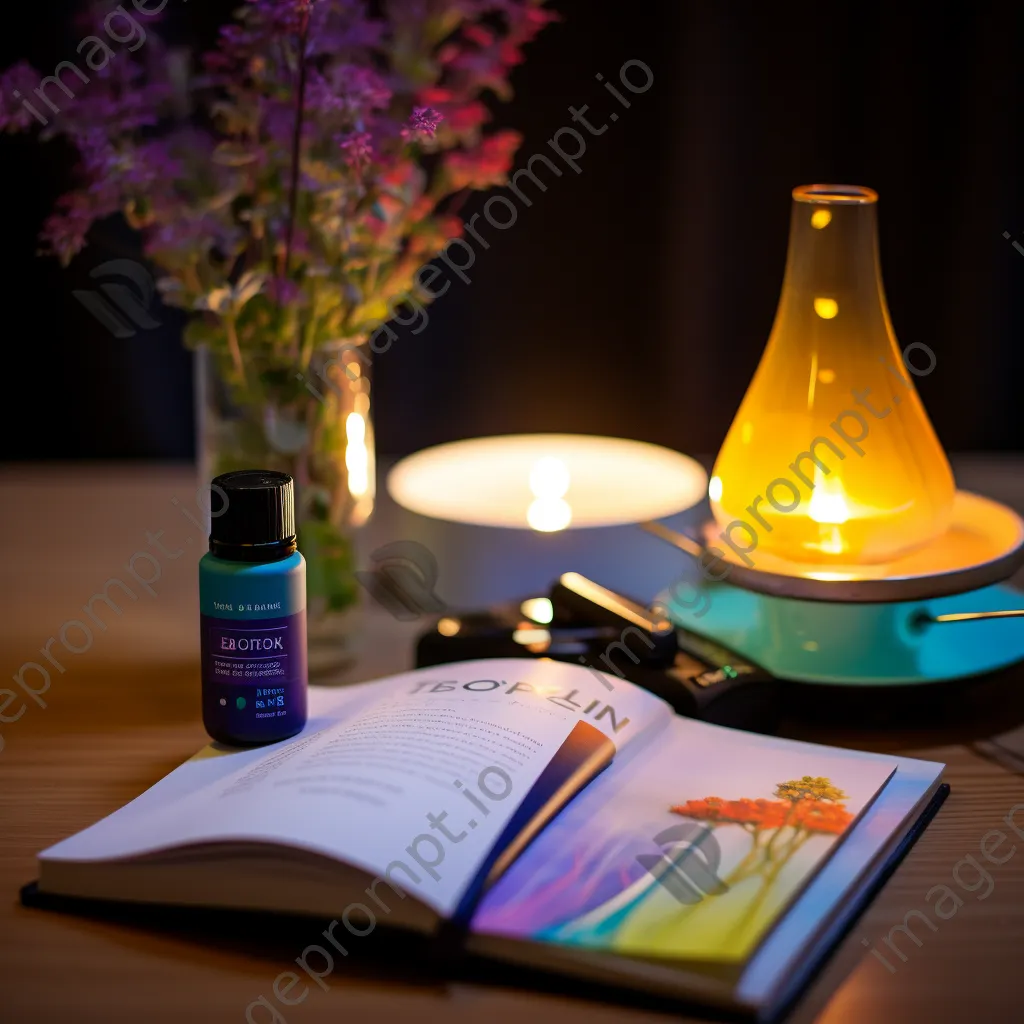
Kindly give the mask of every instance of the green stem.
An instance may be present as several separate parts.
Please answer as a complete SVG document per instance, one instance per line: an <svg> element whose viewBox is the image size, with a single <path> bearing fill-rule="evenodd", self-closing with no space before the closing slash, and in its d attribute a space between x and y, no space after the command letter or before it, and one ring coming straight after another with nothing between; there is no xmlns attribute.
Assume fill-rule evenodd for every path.
<svg viewBox="0 0 1024 1024"><path fill-rule="evenodd" d="M364 301L368 300L374 295L377 285L380 267L380 256L374 256L370 264L367 276L367 280Z"/></svg>
<svg viewBox="0 0 1024 1024"><path fill-rule="evenodd" d="M308 38L309 20L309 8L307 4L302 15L299 37L298 72L299 76L296 100L296 114L292 141L291 168L284 266L284 278L290 274L294 231L297 214L298 191L301 151L301 141L304 118L304 100L306 88L307 72L306 50ZM296 338L294 355L298 356L298 338Z"/></svg>
<svg viewBox="0 0 1024 1024"><path fill-rule="evenodd" d="M243 386L247 385L246 376L237 331L235 318L230 316L225 318L225 323L228 346L236 372Z"/></svg>
<svg viewBox="0 0 1024 1024"><path fill-rule="evenodd" d="M303 372L308 371L312 357L316 334L316 312L318 296L318 288L314 283L311 288L310 303L310 314L300 331L302 338L299 361Z"/></svg>

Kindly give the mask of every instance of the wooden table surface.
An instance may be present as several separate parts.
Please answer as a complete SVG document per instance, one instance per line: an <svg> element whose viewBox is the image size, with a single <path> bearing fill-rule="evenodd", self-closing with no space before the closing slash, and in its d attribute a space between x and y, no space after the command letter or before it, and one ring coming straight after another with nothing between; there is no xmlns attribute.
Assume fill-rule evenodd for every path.
<svg viewBox="0 0 1024 1024"><path fill-rule="evenodd" d="M146 530L179 557L162 559L153 594L129 603L82 655L62 657L63 674L52 666L45 708L33 703L17 721L0 726L0 1019L19 1024L42 1022L244 1022L246 1008L301 951L303 940L258 934L239 936L75 917L22 908L18 888L35 876L35 853L126 803L206 742L198 712L195 564L203 540L180 510L194 505L191 468L14 467L0 472L5 550L0 566L4 604L0 643L8 676L28 661L43 661L40 649L110 577L126 577L134 552L150 550ZM823 1024L892 1024L918 1020L981 1023L1021 1020L1020 964L1024 941L1024 847L1002 866L987 864L993 887L983 901L958 889L966 903L934 933L921 926L922 946L901 942L909 957L891 974L861 943L876 943L937 885L950 884L955 867L1024 798L1024 732L1016 742L1022 758L1002 753L998 764L984 739L1024 723L1024 673L1018 669L972 686L858 707L820 704L786 722L788 734L946 761L952 793L935 820L814 984L791 1018ZM592 1001L577 989L571 995L512 988L509 978L444 982L399 956L350 956L320 989L286 1013L287 1024L333 1020L555 1021L592 1024L668 1020L653 1010ZM1024 509L1024 459L961 459L956 466L960 483ZM400 625L372 612L368 617L364 677L406 667L416 623ZM372 529L390 541L386 506ZM135 559L139 574L156 573L144 559Z"/></svg>

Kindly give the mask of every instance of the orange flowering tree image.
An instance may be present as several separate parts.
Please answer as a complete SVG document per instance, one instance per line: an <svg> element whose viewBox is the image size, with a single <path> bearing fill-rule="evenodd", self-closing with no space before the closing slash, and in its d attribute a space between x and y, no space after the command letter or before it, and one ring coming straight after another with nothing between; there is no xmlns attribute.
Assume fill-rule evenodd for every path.
<svg viewBox="0 0 1024 1024"><path fill-rule="evenodd" d="M854 817L844 804L848 796L827 777L807 775L776 784L772 799L727 799L711 796L668 807L669 811L703 826L687 843L663 850L663 861L603 903L545 933L558 940L646 951L652 954L730 959L745 956L777 912ZM697 895L695 901L671 898L684 880ZM719 862L734 864L722 879L717 874ZM799 853L817 837L820 841L800 859Z"/></svg>
<svg viewBox="0 0 1024 1024"><path fill-rule="evenodd" d="M847 795L824 777L803 776L800 780L791 780L778 784L775 790L776 800L756 799L725 800L714 796L671 807L672 813L714 825L734 824L749 832L752 841L751 850L729 878L735 882L755 874L776 876L797 851L815 834L842 834L852 821L852 816L843 803Z"/></svg>
<svg viewBox="0 0 1024 1024"><path fill-rule="evenodd" d="M775 800L757 799L724 800L713 796L671 807L672 813L707 823L712 826L736 825L748 832L751 838L751 849L725 880L731 887L751 877L760 877L761 884L746 913L735 926L738 933L755 916L781 872L807 842L815 835L841 835L851 823L853 816L845 807L846 794L827 778L807 776L779 783L774 791Z"/></svg>

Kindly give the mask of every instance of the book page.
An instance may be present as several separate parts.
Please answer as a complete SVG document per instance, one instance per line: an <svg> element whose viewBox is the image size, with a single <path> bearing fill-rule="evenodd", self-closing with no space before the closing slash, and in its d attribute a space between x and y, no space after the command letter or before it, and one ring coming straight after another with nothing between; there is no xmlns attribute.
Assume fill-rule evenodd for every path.
<svg viewBox="0 0 1024 1024"><path fill-rule="evenodd" d="M312 689L312 713L306 729L296 738L263 748L226 752L209 747L118 813L41 854L41 859L86 860L121 858L197 843L241 841L271 842L315 851L360 867L417 896L442 915L449 914L518 807L579 722L588 722L621 749L670 720L672 711L657 698L621 680L559 662L513 659L461 663L421 670L322 696Z"/></svg>
<svg viewBox="0 0 1024 1024"><path fill-rule="evenodd" d="M473 920L474 932L661 958L725 962L741 962L819 868L896 769L895 759L746 733L676 717L646 748L614 764L577 797L486 895Z"/></svg>

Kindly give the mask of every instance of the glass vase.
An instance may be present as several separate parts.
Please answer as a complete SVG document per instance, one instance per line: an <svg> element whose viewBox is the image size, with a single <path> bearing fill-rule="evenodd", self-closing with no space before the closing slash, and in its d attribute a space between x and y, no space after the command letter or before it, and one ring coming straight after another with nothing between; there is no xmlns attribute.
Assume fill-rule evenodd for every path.
<svg viewBox="0 0 1024 1024"><path fill-rule="evenodd" d="M197 350L197 457L201 481L208 482L221 473L239 469L262 468L286 472L294 478L298 548L307 560L308 633L310 678L320 683L340 679L355 661L356 615L360 592L354 574L354 533L367 521L373 509L375 494L374 440L370 407L370 360L366 344L349 342L316 349L302 365L283 366L281 359L247 352L241 364L224 352L204 347Z"/></svg>

